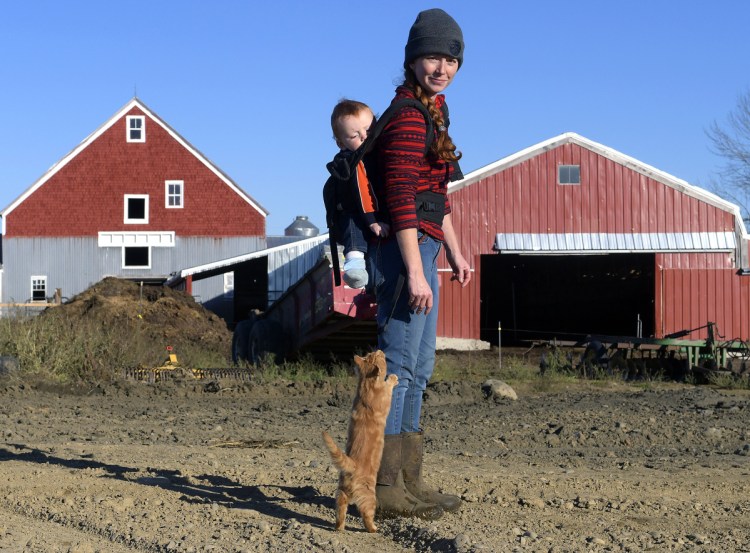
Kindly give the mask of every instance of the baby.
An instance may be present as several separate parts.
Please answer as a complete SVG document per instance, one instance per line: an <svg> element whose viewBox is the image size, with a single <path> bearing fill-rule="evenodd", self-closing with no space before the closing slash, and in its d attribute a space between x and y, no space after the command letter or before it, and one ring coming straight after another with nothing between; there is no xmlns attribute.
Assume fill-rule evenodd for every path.
<svg viewBox="0 0 750 553"><path fill-rule="evenodd" d="M368 282L365 259L368 243L366 235L370 233L378 237L387 237L390 228L386 223L380 222L375 218L378 207L374 192L367 176L364 164L360 161L356 169L356 190L351 191L352 203L357 205L342 206L336 221L339 237L344 248L345 258L343 280L350 288L364 288ZM354 100L342 99L335 107L331 116L331 125L336 143L341 150L334 159L333 163L345 163L348 157L362 145L374 120L373 111L365 104Z"/></svg>

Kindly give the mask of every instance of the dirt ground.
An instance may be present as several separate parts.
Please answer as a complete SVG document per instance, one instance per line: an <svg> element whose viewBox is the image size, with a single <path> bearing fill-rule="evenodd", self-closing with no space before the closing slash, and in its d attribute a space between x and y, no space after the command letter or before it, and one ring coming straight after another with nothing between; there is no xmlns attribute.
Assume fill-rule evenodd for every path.
<svg viewBox="0 0 750 553"><path fill-rule="evenodd" d="M123 381L64 389L42 384L22 384L11 376L0 380L0 552L350 552L492 552L663 551L750 552L750 393L679 384L608 385L605 389L579 383L547 394L520 390L516 401L485 394L480 382L438 382L428 387L423 418L426 435L425 479L432 485L463 497L462 509L431 523L409 518L381 521L379 534L367 534L353 509L344 533L333 531L336 474L320 436L324 429L344 444L354 381L318 385L282 382L264 385L236 380L193 380L184 375L180 379L154 383ZM155 339L162 339L168 320L190 320L195 342L209 335L219 347L228 347L230 334L190 298L110 282L60 308L58 313L109 324L126 324L129 316L154 325Z"/></svg>
<svg viewBox="0 0 750 553"><path fill-rule="evenodd" d="M4 385L0 390L0 550L45 552L294 551L358 552L435 551L710 551L721 552L750 551L750 395L682 385L596 390L571 389L552 394L519 394L518 401L487 397L476 383L439 383L429 388L425 406L426 478L431 484L464 498L462 509L431 523L408 518L380 522L379 534L367 534L354 510L343 534L332 530L336 476L319 435L326 428L343 444L351 392L346 386L278 384L262 386L228 380L212 384L199 381L124 384L72 391Z"/></svg>

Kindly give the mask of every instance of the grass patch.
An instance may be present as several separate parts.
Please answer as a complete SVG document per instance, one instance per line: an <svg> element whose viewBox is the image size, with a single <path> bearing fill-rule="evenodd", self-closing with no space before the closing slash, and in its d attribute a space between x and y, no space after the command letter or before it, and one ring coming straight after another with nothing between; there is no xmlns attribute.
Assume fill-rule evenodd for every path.
<svg viewBox="0 0 750 553"><path fill-rule="evenodd" d="M267 354L260 361L257 366L253 367L260 382L269 382L279 380L285 380L297 382L318 382L336 380L345 380L354 376L353 369L344 363L337 362L323 363L315 360L309 355L296 360L285 361L280 364L276 363L272 354Z"/></svg>
<svg viewBox="0 0 750 553"><path fill-rule="evenodd" d="M517 353L505 354L501 357L496 349L479 352L466 352L449 350L437 352L433 380L444 381L466 380L480 382L489 379L500 379L513 386L517 386L532 383L534 389L549 391L560 385L569 383L575 379L563 369L563 364L555 364L553 368L541 373L538 357Z"/></svg>
<svg viewBox="0 0 750 553"><path fill-rule="evenodd" d="M727 371L719 371L707 374L708 383L713 386L723 389L732 390L750 390L750 378L746 375L740 375Z"/></svg>
<svg viewBox="0 0 750 553"><path fill-rule="evenodd" d="M500 356L496 349L480 352L438 351L433 380L467 380L480 382L490 378L503 380L521 393L550 393L559 392L574 386L579 389L619 389L623 387L653 387L669 381L664 372L655 366L649 366L649 360L612 358L609 364L603 365L582 350L553 347L526 351L509 348Z"/></svg>

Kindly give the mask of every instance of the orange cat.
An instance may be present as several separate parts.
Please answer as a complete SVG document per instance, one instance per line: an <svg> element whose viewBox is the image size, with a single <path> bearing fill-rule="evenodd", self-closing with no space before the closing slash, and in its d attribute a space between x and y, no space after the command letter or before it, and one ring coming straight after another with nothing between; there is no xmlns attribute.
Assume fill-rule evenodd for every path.
<svg viewBox="0 0 750 553"><path fill-rule="evenodd" d="M368 532L376 532L377 528L374 523L374 516L376 508L376 481L383 450L386 419L390 408L393 390L399 379L394 375L386 377L386 361L384 353L378 350L363 357L355 356L359 381L353 404L345 453L338 447L328 433L324 431L323 436L334 463L340 471L339 483L336 495L336 529L340 531L344 530L346 512L349 504L356 504Z"/></svg>

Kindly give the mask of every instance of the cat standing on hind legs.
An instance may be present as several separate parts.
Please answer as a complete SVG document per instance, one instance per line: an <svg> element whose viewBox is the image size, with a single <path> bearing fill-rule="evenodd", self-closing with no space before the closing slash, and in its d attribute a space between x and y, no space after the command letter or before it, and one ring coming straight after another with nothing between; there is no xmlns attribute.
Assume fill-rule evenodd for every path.
<svg viewBox="0 0 750 553"><path fill-rule="evenodd" d="M394 375L389 375L386 379L386 361L384 353L378 350L363 357L355 356L355 370L358 376L358 384L352 408L345 453L340 449L327 432L323 431L323 438L334 463L340 471L338 488L336 494L336 530L344 531L346 513L349 504L356 504L368 532L376 532L377 528L374 522L374 517L377 505L376 492L376 482L384 445L384 430L392 399L393 390L399 379Z"/></svg>

